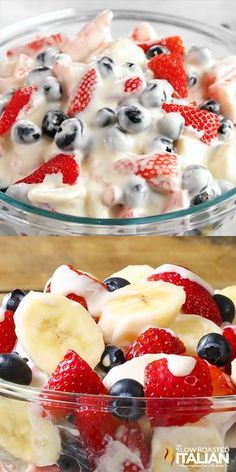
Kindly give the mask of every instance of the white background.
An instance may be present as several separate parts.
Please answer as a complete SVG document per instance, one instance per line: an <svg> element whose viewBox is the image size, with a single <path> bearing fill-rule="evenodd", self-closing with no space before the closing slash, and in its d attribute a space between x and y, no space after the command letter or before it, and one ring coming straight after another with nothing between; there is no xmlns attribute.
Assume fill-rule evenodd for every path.
<svg viewBox="0 0 236 472"><path fill-rule="evenodd" d="M145 9L151 11L169 13L196 19L208 23L219 25L226 22L232 28L236 30L236 0L0 0L0 27L3 27L28 17L55 10L74 7L78 9L80 8L84 10L91 8L103 9L106 8L126 8L140 10Z"/></svg>

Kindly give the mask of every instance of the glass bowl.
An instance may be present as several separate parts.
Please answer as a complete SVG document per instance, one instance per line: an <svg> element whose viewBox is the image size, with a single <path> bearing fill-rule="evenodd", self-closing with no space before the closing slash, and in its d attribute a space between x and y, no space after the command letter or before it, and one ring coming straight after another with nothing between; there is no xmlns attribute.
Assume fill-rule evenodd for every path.
<svg viewBox="0 0 236 472"><path fill-rule="evenodd" d="M47 235L142 235L167 234L182 235L187 234L222 235L236 235L236 187L221 196L196 207L165 214L139 218L115 219L105 219L78 217L55 213L24 204L0 192L0 234ZM165 15L146 11L114 10L113 33L115 37L126 36L136 23L143 21L149 21L156 29L159 35L181 34L187 46L196 45L206 45L211 48L215 57L219 57L235 53L236 43L236 34L224 28L211 26L195 21L169 15ZM39 32L47 33L60 31L72 34L77 32L83 24L96 15L99 11L91 10L84 12L80 10L69 9L45 14L22 22L3 29L0 36L0 50L2 55L11 46L30 40Z"/></svg>
<svg viewBox="0 0 236 472"><path fill-rule="evenodd" d="M21 386L1 381L0 386L0 459L3 471L30 472L50 471L91 472L123 472L121 465L124 461L131 462L141 467L128 469L140 472L178 472L185 465L184 470L205 471L209 470L235 472L236 460L235 438L236 432L236 396L221 397L166 399L154 398L148 399L132 398L132 404L125 398L115 397L71 394L58 392L41 391L35 388ZM138 419L131 421L126 419L134 407ZM148 408L152 412L150 420L146 414ZM119 419L113 415L114 411L119 413ZM143 468L139 465L142 458ZM186 467L192 465L193 469Z"/></svg>

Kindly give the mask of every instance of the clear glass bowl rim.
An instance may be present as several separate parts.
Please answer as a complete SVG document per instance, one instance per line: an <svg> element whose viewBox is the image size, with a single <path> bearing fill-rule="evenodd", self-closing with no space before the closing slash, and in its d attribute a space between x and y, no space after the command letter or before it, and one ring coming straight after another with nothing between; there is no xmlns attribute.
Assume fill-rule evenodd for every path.
<svg viewBox="0 0 236 472"><path fill-rule="evenodd" d="M131 225L138 226L154 223L160 223L164 221L169 221L188 216L197 215L217 205L228 201L231 197L236 196L236 188L234 188L218 197L194 207L169 213L144 217L120 219L112 218L101 218L79 217L61 213L56 213L23 203L1 192L0 193L0 200L17 209L27 213L67 223L74 223L95 226L127 226ZM197 32L219 39L220 38L229 44L236 44L236 33L224 28L210 25L197 21L177 16L138 10L121 10L113 9L114 19L124 19L148 21L155 20L165 24L176 25L188 29L190 28ZM18 38L23 34L34 32L35 27L40 26L53 24L57 21L69 21L79 15L80 21L86 21L98 14L100 10L93 9L87 11L72 9L66 9L48 13L31 18L2 29L0 36L0 47L4 46L10 41Z"/></svg>
<svg viewBox="0 0 236 472"><path fill-rule="evenodd" d="M96 408L108 406L112 401L117 399L121 400L121 397L105 395L84 394L50 390L46 388L41 388L21 385L6 381L0 379L0 396L14 400L25 401L35 403L47 404L73 408L78 407L78 399L82 399L91 400L91 404L86 400L86 406L96 406L96 400L99 400ZM236 393L235 395L200 397L169 397L165 398L157 397L146 398L140 397L133 397L131 398L144 404L139 409L145 409L147 402L151 402L160 401L162 409L169 407L173 408L178 402L178 411L181 407L185 409L189 407L190 410L198 410L207 408L203 401L209 401L213 407L220 408L218 409L231 407L236 410ZM102 403L104 400L104 406Z"/></svg>

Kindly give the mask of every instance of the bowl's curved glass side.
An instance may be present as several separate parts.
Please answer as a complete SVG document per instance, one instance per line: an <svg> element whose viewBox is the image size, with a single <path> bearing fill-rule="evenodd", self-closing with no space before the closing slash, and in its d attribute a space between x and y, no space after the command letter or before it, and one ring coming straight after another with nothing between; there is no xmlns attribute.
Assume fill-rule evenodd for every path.
<svg viewBox="0 0 236 472"><path fill-rule="evenodd" d="M129 399L103 396L70 394L58 392L50 393L2 382L0 388L0 463L2 470L19 472L24 471L39 472L38 466L52 466L51 472L65 470L65 464L74 466L71 470L82 472L120 472L121 468L120 460L132 462L138 466L142 460L141 472L154 472L167 470L170 457L174 470L178 470L179 448L194 448L195 459L199 461L197 454L200 448L208 448L210 454L220 447L229 467L233 467L234 461L236 426L236 396L199 398L144 399L134 398L131 404ZM134 409L138 419L131 421L126 418ZM227 468L216 468L223 471ZM113 415L119 412L119 417ZM217 459L222 456L217 454Z"/></svg>

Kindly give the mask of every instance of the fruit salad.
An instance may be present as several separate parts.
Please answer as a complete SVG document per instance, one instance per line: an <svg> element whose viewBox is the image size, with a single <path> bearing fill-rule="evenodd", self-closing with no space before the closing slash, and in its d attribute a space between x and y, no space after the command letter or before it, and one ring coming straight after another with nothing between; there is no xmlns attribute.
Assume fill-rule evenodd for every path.
<svg viewBox="0 0 236 472"><path fill-rule="evenodd" d="M0 458L3 470L26 470L32 472L63 472L67 471L96 472L178 472L177 447L194 448L222 448L228 445L226 436L229 429L236 426L236 285L216 291L205 281L189 269L176 265L166 264L156 268L146 265L128 266L101 281L93 275L64 264L57 268L47 283L43 292L14 290L3 298L0 322ZM195 465L194 472L206 471L202 465ZM219 470L226 472L227 465L223 462ZM183 470L192 470L192 461Z"/></svg>
<svg viewBox="0 0 236 472"><path fill-rule="evenodd" d="M179 35L162 36L149 24L144 22L136 26L127 37L113 38L111 31L113 13L106 9L71 38L60 32L49 35L38 34L31 42L18 45L7 50L1 66L0 95L0 189L16 199L40 208L71 215L104 218L123 218L156 215L191 207L216 197L236 186L236 55L215 59L208 47L193 45L188 49Z"/></svg>

